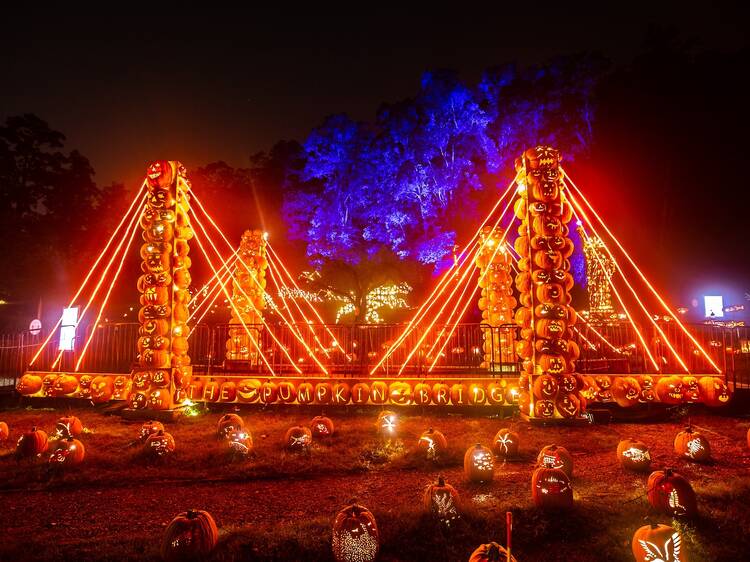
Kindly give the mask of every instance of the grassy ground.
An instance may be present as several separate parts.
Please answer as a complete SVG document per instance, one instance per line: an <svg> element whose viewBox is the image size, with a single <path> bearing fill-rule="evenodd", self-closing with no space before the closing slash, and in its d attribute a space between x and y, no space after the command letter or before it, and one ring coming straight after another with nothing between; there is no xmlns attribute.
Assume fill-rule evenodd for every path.
<svg viewBox="0 0 750 562"><path fill-rule="evenodd" d="M11 409L0 412L0 419L11 426L11 439L0 447L0 527L5 531L0 546L0 560L156 560L162 530L176 513L192 507L212 512L221 530L220 544L211 560L330 560L331 524L336 512L354 497L373 511L381 531L382 561L430 560L455 562L467 560L474 547L490 540L505 541L504 511L514 512L514 551L519 560L572 561L631 560L630 539L650 511L644 494L647 476L623 472L615 458L618 440L634 436L651 446L654 468L672 466L690 479L699 497L699 517L679 523L692 561L741 560L750 549L750 539L742 529L750 529L750 456L745 437L749 420L694 413L691 422L710 438L715 460L711 465L696 465L674 457L671 440L686 420L676 419L657 424L618 424L573 428L536 428L519 421L403 411L397 445L385 449L374 435L375 410L335 414L336 435L326 443L316 443L308 456L283 452L282 437L289 426L308 422L312 415L294 409L241 412L254 438L255 452L247 462L232 460L214 434L219 411L167 425L178 445L173 457L155 463L144 457L140 446L133 444L141 424L87 408L70 410ZM34 425L52 432L56 419L67 412L80 417L89 431L82 438L87 450L83 465L65 474L50 473L43 462L15 462L11 447L22 431ZM575 509L566 513L541 513L533 507L530 494L530 477L538 449L553 442L567 447L575 458ZM518 431L522 440L520 458L497 466L492 484L472 486L463 479L462 461L465 448L477 442L490 443L497 429L508 426ZM462 518L446 531L420 511L422 490L441 473L462 495ZM450 448L437 464L422 459L415 449L416 437L429 426L441 430L447 436ZM655 516L654 521L672 523L667 517Z"/></svg>

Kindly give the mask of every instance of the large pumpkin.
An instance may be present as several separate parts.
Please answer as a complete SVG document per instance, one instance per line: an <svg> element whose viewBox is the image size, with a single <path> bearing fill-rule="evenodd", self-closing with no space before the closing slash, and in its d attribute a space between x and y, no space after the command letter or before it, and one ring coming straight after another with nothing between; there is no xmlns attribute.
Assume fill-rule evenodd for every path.
<svg viewBox="0 0 750 562"><path fill-rule="evenodd" d="M208 512L200 510L188 510L177 515L169 524L164 533L161 546L161 555L164 560L170 562L181 562L185 560L199 560L208 556L218 543L218 530L214 519Z"/></svg>
<svg viewBox="0 0 750 562"><path fill-rule="evenodd" d="M655 471L650 475L647 483L648 499L652 507L671 516L684 516L691 517L697 513L697 503L696 496L688 480L670 469L666 469L662 471Z"/></svg>
<svg viewBox="0 0 750 562"><path fill-rule="evenodd" d="M101 376L96 376L92 381L90 388L91 400L96 404L107 402L112 398L114 391L113 377Z"/></svg>
<svg viewBox="0 0 750 562"><path fill-rule="evenodd" d="M62 374L57 377L54 383L53 390L53 396L64 396L73 393L78 387L78 378L72 375Z"/></svg>
<svg viewBox="0 0 750 562"><path fill-rule="evenodd" d="M641 390L639 383L635 377L630 377L624 376L622 377L614 377L611 389L612 396L617 404L622 407L630 407L636 405L639 401Z"/></svg>
<svg viewBox="0 0 750 562"><path fill-rule="evenodd" d="M507 428L501 428L496 434L493 441L492 450L496 456L502 459L514 458L518 456L519 442L519 435Z"/></svg>
<svg viewBox="0 0 750 562"><path fill-rule="evenodd" d="M83 444L78 440L68 436L67 438L56 441L49 459L49 463L56 466L67 467L79 464L84 460L85 454L85 450Z"/></svg>
<svg viewBox="0 0 750 562"><path fill-rule="evenodd" d="M497 543L491 542L480 546L471 554L469 562L506 562L508 559L508 554L506 549ZM516 562L516 558L511 555L509 560L512 562Z"/></svg>
<svg viewBox="0 0 750 562"><path fill-rule="evenodd" d="M376 559L379 549L379 533L374 516L368 509L355 503L342 509L335 517L332 534L332 546L335 562L371 562Z"/></svg>
<svg viewBox="0 0 750 562"><path fill-rule="evenodd" d="M571 455L564 447L558 446L553 444L542 449L538 455L537 464L540 467L554 468L562 470L569 478L572 478L573 472L573 460Z"/></svg>
<svg viewBox="0 0 750 562"><path fill-rule="evenodd" d="M708 439L699 432L693 431L692 427L688 427L683 431L678 433L674 441L674 447L675 453L690 460L698 462L706 462L710 460L711 456L711 449Z"/></svg>
<svg viewBox="0 0 750 562"><path fill-rule="evenodd" d="M244 420L238 415L233 413L229 413L222 416L219 420L217 426L217 437L220 439L224 439L228 437L229 433L240 430L244 428Z"/></svg>
<svg viewBox="0 0 750 562"><path fill-rule="evenodd" d="M309 428L301 426L295 426L290 428L289 428L285 434L284 440L284 444L286 448L292 451L304 451L308 450L312 443L312 434Z"/></svg>
<svg viewBox="0 0 750 562"><path fill-rule="evenodd" d="M488 482L492 480L494 476L494 458L491 450L478 443L466 451L464 458L464 472L467 479L471 482Z"/></svg>
<svg viewBox="0 0 750 562"><path fill-rule="evenodd" d="M674 375L661 377L656 384L655 389L657 397L662 403L671 404L678 404L682 403L684 399L683 384L681 377Z"/></svg>
<svg viewBox="0 0 750 562"><path fill-rule="evenodd" d="M175 451L175 442L173 437L165 431L159 429L159 431L148 436L145 443L145 449L149 455L156 457L163 457L169 455Z"/></svg>
<svg viewBox="0 0 750 562"><path fill-rule="evenodd" d="M730 394L726 384L721 378L710 376L704 376L699 379L698 383L703 400L706 405L712 407L717 407L725 405L729 402Z"/></svg>
<svg viewBox="0 0 750 562"><path fill-rule="evenodd" d="M311 433L314 438L327 438L332 436L334 432L334 422L328 417L321 415L313 418L310 423Z"/></svg>
<svg viewBox="0 0 750 562"><path fill-rule="evenodd" d="M80 419L75 416L67 416L59 419L56 423L55 430L55 434L58 438L77 437L83 433L83 425Z"/></svg>
<svg viewBox="0 0 750 562"><path fill-rule="evenodd" d="M627 439L620 441L617 447L617 456L619 461L623 468L638 472L645 472L649 470L651 462L651 456L648 448L643 442Z"/></svg>
<svg viewBox="0 0 750 562"><path fill-rule="evenodd" d="M650 524L639 528L634 534L631 545L633 555L636 562L655 562L659 561L670 562L687 562L686 554L680 533L672 527L660 524Z"/></svg>
<svg viewBox="0 0 750 562"><path fill-rule="evenodd" d="M545 466L541 466L533 471L531 487L533 500L536 506L542 508L549 508L556 509L573 507L573 492L569 477L563 470L556 468L552 468Z"/></svg>
<svg viewBox="0 0 750 562"><path fill-rule="evenodd" d="M423 496L423 503L425 511L442 522L447 523L457 518L459 514L458 509L459 495L455 488L446 482L441 474L436 482L427 486Z"/></svg>
<svg viewBox="0 0 750 562"><path fill-rule="evenodd" d="M29 458L38 456L47 451L48 445L48 438L47 433L34 427L31 430L22 434L17 443L16 454L19 458Z"/></svg>
<svg viewBox="0 0 750 562"><path fill-rule="evenodd" d="M28 374L24 374L19 380L16 386L18 392L23 395L34 395L42 389L42 378L39 376Z"/></svg>
<svg viewBox="0 0 750 562"><path fill-rule="evenodd" d="M428 460L436 460L447 448L447 440L441 432L433 429L434 428L428 428L428 430L422 433L417 443L419 449L423 451Z"/></svg>

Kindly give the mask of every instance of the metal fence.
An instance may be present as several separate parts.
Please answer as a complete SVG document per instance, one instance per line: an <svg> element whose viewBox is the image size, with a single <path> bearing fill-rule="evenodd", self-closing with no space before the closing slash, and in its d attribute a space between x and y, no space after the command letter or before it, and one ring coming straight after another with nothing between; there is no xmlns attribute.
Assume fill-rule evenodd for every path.
<svg viewBox="0 0 750 562"><path fill-rule="evenodd" d="M311 357L308 349L313 351L329 373L341 376L365 376L377 365L382 376L455 374L515 374L519 369L514 353L519 329L513 325L494 327L480 324L436 325L425 331L419 327L411 331L381 364L381 359L406 330L405 324L344 325L300 324L290 328L284 325L248 326L267 360L267 365L260 357L255 346L250 344L244 359L227 360L227 341L246 332L242 326L225 324L213 325L200 324L192 330L189 341L191 358L196 372L232 371L265 374L322 374L322 369ZM685 372L656 328L643 334L651 355L628 322L591 323L579 322L573 334L582 352L575 371L583 373L635 373L654 372L652 361L659 363L661 372ZM106 323L97 328L78 369L85 372L128 373L137 361L138 323ZM750 327L728 328L699 324L690 326L690 332L732 382L739 386L750 387ZM23 333L0 336L0 386L11 386L25 369L47 335ZM72 371L76 368L91 329L80 327L73 351L59 352L57 334L53 337L33 365L34 370ZM710 373L714 371L693 342L671 321L658 325L692 373Z"/></svg>

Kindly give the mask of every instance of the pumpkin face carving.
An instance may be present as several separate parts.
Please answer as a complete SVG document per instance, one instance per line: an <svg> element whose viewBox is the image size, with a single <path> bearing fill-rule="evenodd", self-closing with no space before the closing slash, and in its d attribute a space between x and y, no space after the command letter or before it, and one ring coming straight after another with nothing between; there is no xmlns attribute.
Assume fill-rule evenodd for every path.
<svg viewBox="0 0 750 562"><path fill-rule="evenodd" d="M159 458L169 455L175 451L175 442L173 437L168 433L162 430L160 430L148 436L145 443L145 449L150 456Z"/></svg>
<svg viewBox="0 0 750 562"><path fill-rule="evenodd" d="M579 413L581 409L581 400L572 393L559 395L555 403L558 413L564 418L568 418L568 419L576 417Z"/></svg>
<svg viewBox="0 0 750 562"><path fill-rule="evenodd" d="M532 497L536 506L540 508L563 509L572 507L573 503L573 492L569 477L563 470L555 468L549 468L544 466L534 470L532 477Z"/></svg>
<svg viewBox="0 0 750 562"><path fill-rule="evenodd" d="M375 518L368 509L355 503L341 510L337 515L334 521L332 537L332 544L333 554L336 562L372 562L376 560L379 549L379 534Z"/></svg>
<svg viewBox="0 0 750 562"><path fill-rule="evenodd" d="M42 378L38 376L29 374L24 374L19 380L16 387L18 392L23 395L34 395L42 389Z"/></svg>
<svg viewBox="0 0 750 562"><path fill-rule="evenodd" d="M157 433L160 431L164 432L164 426L161 422L157 421L147 421L142 424L139 434L139 440L145 442L150 435Z"/></svg>
<svg viewBox="0 0 750 562"><path fill-rule="evenodd" d="M681 377L677 376L666 376L660 378L656 384L655 390L657 396L661 402L668 404L679 404L683 402L684 397L682 381Z"/></svg>
<svg viewBox="0 0 750 562"><path fill-rule="evenodd" d="M543 448L538 455L537 464L540 467L554 468L562 470L571 479L573 472L573 459L569 452L563 447L555 445L551 445Z"/></svg>
<svg viewBox="0 0 750 562"><path fill-rule="evenodd" d="M57 441L49 459L49 464L59 467L68 467L79 464L84 460L85 454L85 449L82 443L78 440L72 437L68 437Z"/></svg>
<svg viewBox="0 0 750 562"><path fill-rule="evenodd" d="M244 421L238 414L229 413L224 415L219 419L217 427L217 437L220 439L227 439L230 433L240 431L244 428Z"/></svg>
<svg viewBox="0 0 750 562"><path fill-rule="evenodd" d="M717 407L726 405L729 401L731 397L726 383L718 377L704 376L699 379L698 383L703 400L706 405L712 407Z"/></svg>
<svg viewBox="0 0 750 562"><path fill-rule="evenodd" d="M541 400L537 400L534 404L534 412L537 417L544 418L550 418L554 417L555 407L555 403L551 400L547 400L543 399Z"/></svg>

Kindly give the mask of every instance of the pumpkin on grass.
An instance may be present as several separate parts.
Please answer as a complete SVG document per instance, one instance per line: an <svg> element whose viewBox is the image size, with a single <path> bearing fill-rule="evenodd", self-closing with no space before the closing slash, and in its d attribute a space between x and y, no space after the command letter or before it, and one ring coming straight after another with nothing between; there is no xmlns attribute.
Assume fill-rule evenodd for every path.
<svg viewBox="0 0 750 562"><path fill-rule="evenodd" d="M139 440L144 441L151 435L160 431L165 431L164 425L160 422L155 420L150 420L143 423L139 435Z"/></svg>
<svg viewBox="0 0 750 562"><path fill-rule="evenodd" d="M233 413L229 413L224 415L219 419L217 429L217 437L221 439L227 438L230 433L244 428L244 420L238 415Z"/></svg>
<svg viewBox="0 0 750 562"><path fill-rule="evenodd" d="M312 434L309 428L301 426L295 426L288 429L284 438L284 444L286 448L292 451L297 451L301 452L308 451L312 443Z"/></svg>
<svg viewBox="0 0 750 562"><path fill-rule="evenodd" d="M240 430L236 430L230 433L226 438L233 456L242 457L247 457L252 452L253 446L253 442L252 437L247 430L242 429Z"/></svg>
<svg viewBox="0 0 750 562"><path fill-rule="evenodd" d="M60 418L56 423L55 430L56 438L79 437L83 432L83 425L80 419L74 415Z"/></svg>
<svg viewBox="0 0 750 562"><path fill-rule="evenodd" d="M397 425L398 419L397 414L391 411L385 410L379 414L375 424L377 430L381 437L387 440L395 438L397 433Z"/></svg>
<svg viewBox="0 0 750 562"><path fill-rule="evenodd" d="M491 450L478 443L466 451L464 458L464 471L467 478L470 482L488 482L492 480L494 476L494 458Z"/></svg>
<svg viewBox="0 0 750 562"><path fill-rule="evenodd" d="M436 482L427 486L423 496L423 504L426 512L430 514L442 522L448 524L459 516L458 507L459 495L456 489L445 481L444 477L441 474Z"/></svg>
<svg viewBox="0 0 750 562"><path fill-rule="evenodd" d="M619 442L617 449L617 456L623 468L638 472L644 472L649 470L651 459L650 453L648 448L644 443L634 440L626 439Z"/></svg>
<svg viewBox="0 0 750 562"><path fill-rule="evenodd" d="M334 422L328 417L321 415L313 418L310 425L313 438L324 438L331 437L334 432Z"/></svg>
<svg viewBox="0 0 750 562"><path fill-rule="evenodd" d="M332 535L332 546L335 562L371 562L376 560L379 549L379 534L374 515L365 507L354 503L340 511L335 518Z"/></svg>
<svg viewBox="0 0 750 562"><path fill-rule="evenodd" d="M514 458L518 456L519 444L519 435L507 428L501 428L494 437L492 448L495 455L502 459Z"/></svg>
<svg viewBox="0 0 750 562"><path fill-rule="evenodd" d="M699 432L693 431L692 427L688 426L684 431L678 433L674 441L674 447L675 453L685 458L698 462L706 462L710 460L711 456L711 450L710 445L706 437Z"/></svg>
<svg viewBox="0 0 750 562"><path fill-rule="evenodd" d="M472 554L468 562L506 562L508 559L508 554L506 549L498 543L492 542L479 546ZM510 559L512 562L516 562L516 558L511 555Z"/></svg>
<svg viewBox="0 0 750 562"><path fill-rule="evenodd" d="M48 437L45 431L33 427L30 431L24 433L19 439L17 443L16 452L17 457L22 458L30 458L38 456L47 451L48 447Z"/></svg>
<svg viewBox="0 0 750 562"><path fill-rule="evenodd" d="M572 478L573 472L573 460L571 455L564 447L553 445L544 447L538 455L537 464L540 467L545 467L561 469L570 478Z"/></svg>
<svg viewBox="0 0 750 562"><path fill-rule="evenodd" d="M672 516L684 516L691 517L697 513L697 502L695 493L687 479L671 469L666 469L662 471L655 471L649 477L647 484L647 492L649 502L653 508Z"/></svg>
<svg viewBox="0 0 750 562"><path fill-rule="evenodd" d="M148 436L145 443L145 447L148 454L155 457L163 457L174 452L175 448L175 442L172 435L163 430L160 430Z"/></svg>
<svg viewBox="0 0 750 562"><path fill-rule="evenodd" d="M531 483L532 497L535 504L538 508L564 509L572 507L573 503L573 492L569 477L562 469L543 466L534 470Z"/></svg>
<svg viewBox="0 0 750 562"><path fill-rule="evenodd" d="M53 449L50 455L49 461L50 465L62 467L69 467L79 464L84 460L85 454L85 449L82 442L72 437L69 437L56 441Z"/></svg>
<svg viewBox="0 0 750 562"><path fill-rule="evenodd" d="M447 447L447 440L443 434L439 431L430 428L421 434L417 444L419 449L425 452L426 458L429 460L436 460L439 456Z"/></svg>
<svg viewBox="0 0 750 562"><path fill-rule="evenodd" d="M636 562L654 562L659 561L688 562L681 535L677 530L670 526L659 524L650 524L639 528L634 534L631 545L632 552Z"/></svg>
<svg viewBox="0 0 750 562"><path fill-rule="evenodd" d="M164 533L161 546L161 557L168 562L180 562L184 560L198 560L204 558L210 554L218 543L218 530L214 519L208 512L201 510L188 510L177 515L169 524Z"/></svg>

